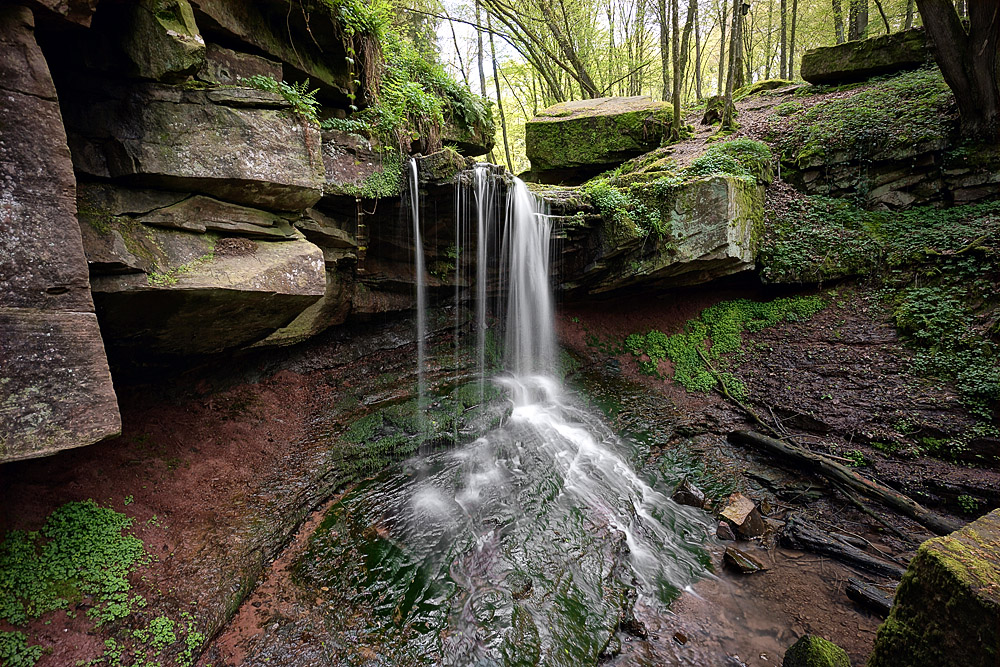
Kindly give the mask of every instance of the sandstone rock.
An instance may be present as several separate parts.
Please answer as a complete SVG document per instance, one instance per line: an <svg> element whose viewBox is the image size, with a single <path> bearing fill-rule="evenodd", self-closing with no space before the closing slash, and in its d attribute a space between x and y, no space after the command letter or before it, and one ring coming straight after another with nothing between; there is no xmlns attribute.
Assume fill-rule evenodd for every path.
<svg viewBox="0 0 1000 667"><path fill-rule="evenodd" d="M717 523L716 534L717 538L724 541L736 541L736 536L731 527L730 524L725 521L721 521Z"/></svg>
<svg viewBox="0 0 1000 667"><path fill-rule="evenodd" d="M1000 510L995 510L950 535L930 540L921 545L899 585L889 617L879 629L873 653L868 663L870 667L898 665L900 656L907 656L906 664L911 667L994 667L1000 657L1000 525Z"/></svg>
<svg viewBox="0 0 1000 667"><path fill-rule="evenodd" d="M679 504L700 508L704 507L705 501L705 494L688 480L684 479L678 485L672 493L671 498Z"/></svg>
<svg viewBox="0 0 1000 667"><path fill-rule="evenodd" d="M283 101L257 91L200 91L156 84L141 84L104 90L97 87L73 91L74 104L67 105L67 120L74 165L79 172L104 178L127 178L135 185L200 192L238 203L276 210L300 210L313 205L321 195L324 178L319 129L292 113Z"/></svg>
<svg viewBox="0 0 1000 667"><path fill-rule="evenodd" d="M205 60L197 75L199 79L210 83L238 85L241 79L253 76L268 76L279 82L283 79L283 71L282 64L260 56L234 51L210 42L206 47Z"/></svg>
<svg viewBox="0 0 1000 667"><path fill-rule="evenodd" d="M440 140L447 146L453 146L463 156L480 156L489 153L495 147L495 128L491 122L486 126L481 126L469 128L462 126L458 121L447 121L441 130Z"/></svg>
<svg viewBox="0 0 1000 667"><path fill-rule="evenodd" d="M62 449L90 444L120 431L120 417L94 309L80 233L75 220L75 181L55 90L44 58L33 37L34 15L27 8L5 7L0 9L0 126L3 135L0 144L0 462L50 454Z"/></svg>
<svg viewBox="0 0 1000 667"><path fill-rule="evenodd" d="M610 97L561 103L545 109L527 123L525 129L526 152L534 173L581 168L594 173L643 154L659 146L670 125L672 114L670 104L654 101L648 97Z"/></svg>
<svg viewBox="0 0 1000 667"><path fill-rule="evenodd" d="M368 139L356 134L336 130L322 132L322 156L325 169L325 180L323 191L325 195L373 198L398 195L401 186L402 166L398 153L391 151L385 152L377 150Z"/></svg>
<svg viewBox="0 0 1000 667"><path fill-rule="evenodd" d="M358 244L353 234L347 231L341 223L315 209L306 209L304 217L295 222L295 226L305 234L306 238L323 248L348 249L358 249Z"/></svg>
<svg viewBox="0 0 1000 667"><path fill-rule="evenodd" d="M142 224L199 232L211 231L236 234L250 238L275 239L293 238L299 236L288 221L281 217L272 213L220 201L200 195L196 195L169 206L155 209L137 218Z"/></svg>
<svg viewBox="0 0 1000 667"><path fill-rule="evenodd" d="M917 68L927 63L930 57L926 36L922 29L911 29L906 31L863 40L847 42L839 45L808 50L802 57L800 74L804 80L813 84L834 84L863 80L879 75Z"/></svg>
<svg viewBox="0 0 1000 667"><path fill-rule="evenodd" d="M807 634L799 638L786 652L781 667L851 667L851 663L848 655L843 649L829 641L817 636Z"/></svg>
<svg viewBox="0 0 1000 667"><path fill-rule="evenodd" d="M746 538L757 537L764 534L766 527L758 510L752 500L740 493L734 493L729 498L728 504L720 513L721 517L729 521L740 535Z"/></svg>
<svg viewBox="0 0 1000 667"><path fill-rule="evenodd" d="M646 229L617 223L612 220L602 220L593 236L578 242L596 250L588 250L580 267L565 266L564 279L591 294L611 292L638 284L654 286L674 286L698 284L753 268L763 224L763 188L758 184L727 176L714 176L686 183L668 199L662 198L655 187L639 191L648 210L659 210L660 221L669 220L669 232L659 238Z"/></svg>
<svg viewBox="0 0 1000 667"><path fill-rule="evenodd" d="M304 0L300 3L289 0L265 0L254 2L242 0L191 0L202 33L219 43L230 44L241 42L285 64L285 74L294 74L293 79L309 78L312 87L318 87L322 95L342 104L346 103L352 90L359 105L366 99L365 90L353 84L354 72L364 72L363 53L351 55L346 50L340 23L336 16L336 4L319 0ZM348 60L349 55L355 60L353 67Z"/></svg>
<svg viewBox="0 0 1000 667"><path fill-rule="evenodd" d="M167 81L179 81L195 73L204 64L206 47L195 21L192 9L187 0L139 0L131 5L121 42L123 49L134 65L136 74L143 78Z"/></svg>
<svg viewBox="0 0 1000 667"><path fill-rule="evenodd" d="M345 322L351 310L351 281L334 265L326 270L326 288L323 296L304 310L290 323L274 332L253 347L276 347L292 345L302 342L320 333L328 328Z"/></svg>
<svg viewBox="0 0 1000 667"><path fill-rule="evenodd" d="M92 280L95 301L109 348L126 358L144 358L149 356L207 354L255 343L287 324L326 293L327 283L322 250L303 239L257 241L244 237L221 236L211 232L197 234L143 224L133 217L122 216L109 218L102 229L91 228L87 235L89 256L100 260L91 265L97 270L122 267L131 272L94 276ZM106 239L105 245L92 249L95 239ZM127 255L114 254L123 247Z"/></svg>
<svg viewBox="0 0 1000 667"><path fill-rule="evenodd" d="M723 560L725 565L733 569L742 574L751 574L768 569L759 559L744 551L728 545L725 550Z"/></svg>

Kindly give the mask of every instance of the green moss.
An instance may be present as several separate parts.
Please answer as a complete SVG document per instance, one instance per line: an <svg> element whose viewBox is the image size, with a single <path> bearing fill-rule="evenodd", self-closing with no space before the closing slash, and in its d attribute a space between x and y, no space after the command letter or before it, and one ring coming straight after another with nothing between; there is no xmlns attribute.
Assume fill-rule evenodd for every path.
<svg viewBox="0 0 1000 667"><path fill-rule="evenodd" d="M953 96L937 68L917 70L893 77L874 80L872 84L858 89L854 94L821 101L803 112L791 115L772 130L775 143L780 147L783 161L798 169L821 161L823 157L832 152L845 152L857 159L870 159L894 150L906 150L919 143L947 138L955 129L956 116L952 110Z"/></svg>
<svg viewBox="0 0 1000 667"><path fill-rule="evenodd" d="M739 101L748 97L764 93L764 92L778 88L786 87L793 84L793 81L784 79L765 79L740 88L733 92L732 100Z"/></svg>
<svg viewBox="0 0 1000 667"><path fill-rule="evenodd" d="M535 170L547 170L586 165L606 165L618 163L638 153L644 153L662 143L669 133L672 111L668 105L662 104L638 110L624 110L617 113L578 113L564 119L556 113L551 116L546 113L526 124L525 131L526 153Z"/></svg>
<svg viewBox="0 0 1000 667"><path fill-rule="evenodd" d="M783 667L851 667L851 663L848 655L843 649L828 640L812 635L803 635L786 653L783 660Z"/></svg>
<svg viewBox="0 0 1000 667"><path fill-rule="evenodd" d="M702 311L699 318L688 321L682 331L669 337L656 329L644 334L631 334L625 340L625 347L636 357L641 373L662 378L659 368L662 361L669 360L673 365L673 379L689 391L707 392L721 385L737 398L747 398L747 389L743 382L723 369L744 354L743 335L745 331L756 332L784 321L796 321L807 319L826 306L825 300L817 296L780 298L769 302L742 300L721 302ZM718 376L704 363L706 359L722 369Z"/></svg>

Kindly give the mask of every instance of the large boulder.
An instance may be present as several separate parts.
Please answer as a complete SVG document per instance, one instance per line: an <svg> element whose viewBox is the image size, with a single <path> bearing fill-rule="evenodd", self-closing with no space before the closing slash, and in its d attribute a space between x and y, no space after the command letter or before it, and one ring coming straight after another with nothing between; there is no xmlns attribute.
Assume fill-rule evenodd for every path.
<svg viewBox="0 0 1000 667"><path fill-rule="evenodd" d="M845 651L834 643L817 636L807 634L801 637L788 649L783 658L782 667L852 667L849 657Z"/></svg>
<svg viewBox="0 0 1000 667"><path fill-rule="evenodd" d="M763 224L763 186L756 182L730 176L719 175L689 181L669 189L656 182L634 184L627 188L631 208L626 216L606 211L604 215L594 215L589 208L574 204L557 218L557 234L566 238L560 272L563 279L561 286L565 291L592 294L612 292L636 285L666 287L699 284L753 268ZM565 194L541 189L538 194L549 200Z"/></svg>
<svg viewBox="0 0 1000 667"><path fill-rule="evenodd" d="M927 63L931 57L924 30L915 28L905 31L863 40L852 41L837 45L808 50L803 56L801 64L801 77L811 84L837 84L863 80L879 75L917 68Z"/></svg>
<svg viewBox="0 0 1000 667"><path fill-rule="evenodd" d="M902 655L908 667L995 667L1000 661L1000 510L995 510L949 536L932 539L922 544L898 587L890 615L879 629L869 667L887 667L899 665Z"/></svg>
<svg viewBox="0 0 1000 667"><path fill-rule="evenodd" d="M27 4L40 8L43 20L54 17L86 27L90 26L92 17L100 0L28 0Z"/></svg>
<svg viewBox="0 0 1000 667"><path fill-rule="evenodd" d="M205 59L202 67L198 72L198 79L209 83L220 84L239 85L241 79L257 76L265 76L280 82L283 78L283 68L281 63L256 55L238 52L209 42L206 46Z"/></svg>
<svg viewBox="0 0 1000 667"><path fill-rule="evenodd" d="M0 8L0 121L2 136L0 143L0 462L50 454L61 449L90 444L120 431L119 413L91 295L81 236L75 220L75 181L56 93L45 61L35 41L33 15L27 8Z"/></svg>
<svg viewBox="0 0 1000 667"><path fill-rule="evenodd" d="M196 90L158 84L137 84L129 86L98 85L73 91L74 104L66 105L66 119L74 165L80 173L103 178L121 178L143 186L199 192L234 202L276 210L297 211L313 205L321 197L324 179L320 132L315 125L295 114L284 99L274 94L243 88Z"/></svg>
<svg viewBox="0 0 1000 667"><path fill-rule="evenodd" d="M208 354L255 343L286 325L327 292L323 250L308 240L285 219L267 212L229 204L198 195L121 188L103 184L84 184L80 191L79 218L87 255L93 273L92 288L109 349L136 359L162 355Z"/></svg>
<svg viewBox="0 0 1000 667"><path fill-rule="evenodd" d="M325 169L324 195L345 196L353 198L374 198L399 196L401 186L402 162L401 154L396 150L382 150L378 144L358 134L337 130L330 130L322 133L322 157Z"/></svg>
<svg viewBox="0 0 1000 667"><path fill-rule="evenodd" d="M580 182L588 176L645 153L659 146L668 131L672 116L671 105L644 96L634 97L611 97L561 103L543 110L526 124L525 133L526 153L531 162L533 174L543 182Z"/></svg>

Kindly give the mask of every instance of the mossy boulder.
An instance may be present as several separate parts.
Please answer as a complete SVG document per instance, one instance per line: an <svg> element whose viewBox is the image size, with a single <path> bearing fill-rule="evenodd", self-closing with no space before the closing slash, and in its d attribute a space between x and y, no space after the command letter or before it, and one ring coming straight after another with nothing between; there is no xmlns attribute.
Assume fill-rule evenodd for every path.
<svg viewBox="0 0 1000 667"><path fill-rule="evenodd" d="M803 636L790 647L783 658L782 667L852 667L849 657L845 651L834 643L817 636L807 634Z"/></svg>
<svg viewBox="0 0 1000 667"><path fill-rule="evenodd" d="M890 615L879 629L869 667L891 667L899 664L903 655L907 667L995 667L1000 661L1000 510L995 510L948 536L933 539L922 544L898 587Z"/></svg>
<svg viewBox="0 0 1000 667"><path fill-rule="evenodd" d="M574 170L585 177L599 172L645 153L659 146L669 131L672 115L671 105L641 96L623 98L611 97L560 103L544 110L527 123L525 131L526 153L532 165L532 172L543 175L547 172Z"/></svg>
<svg viewBox="0 0 1000 667"><path fill-rule="evenodd" d="M740 88L733 93L733 99L737 101L769 91L787 87L793 85L793 81L785 79L765 79Z"/></svg>
<svg viewBox="0 0 1000 667"><path fill-rule="evenodd" d="M801 77L811 84L837 84L865 80L878 75L888 74L921 67L931 59L926 36L923 30L915 28L910 30L863 40L851 41L839 45L808 50L803 56L801 66Z"/></svg>

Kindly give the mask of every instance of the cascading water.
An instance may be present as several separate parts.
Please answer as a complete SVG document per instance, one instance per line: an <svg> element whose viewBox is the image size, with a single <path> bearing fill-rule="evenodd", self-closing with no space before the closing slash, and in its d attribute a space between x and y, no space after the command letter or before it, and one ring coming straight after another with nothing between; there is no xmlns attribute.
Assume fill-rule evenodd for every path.
<svg viewBox="0 0 1000 667"><path fill-rule="evenodd" d="M664 605L706 572L706 515L675 504L629 464L638 456L634 445L618 437L556 378L553 308L549 279L549 217L524 184L515 178L507 187L506 212L499 210L500 177L489 166L478 166L468 178L467 192L459 192L459 218L466 209L476 222L476 364L485 373L489 332L502 328L505 369L489 387L503 387L510 398L507 416L465 445L420 456L357 487L334 505L302 568L303 577L344 598L329 605L335 631L324 646L338 656L333 664L587 665L612 652L617 635L635 625L630 610L638 597L648 606ZM410 164L411 205L417 221L415 165ZM423 275L419 228L415 222L416 270ZM456 235L461 243L472 220L456 220ZM423 348L418 346L418 362L423 373ZM463 275L457 262L456 280Z"/></svg>
<svg viewBox="0 0 1000 667"><path fill-rule="evenodd" d="M416 334L417 354L418 400L419 414L423 415L426 399L426 381L425 377L426 363L427 309L425 261L421 232L419 185L417 160L411 158L408 163L408 192L413 235L416 298Z"/></svg>

